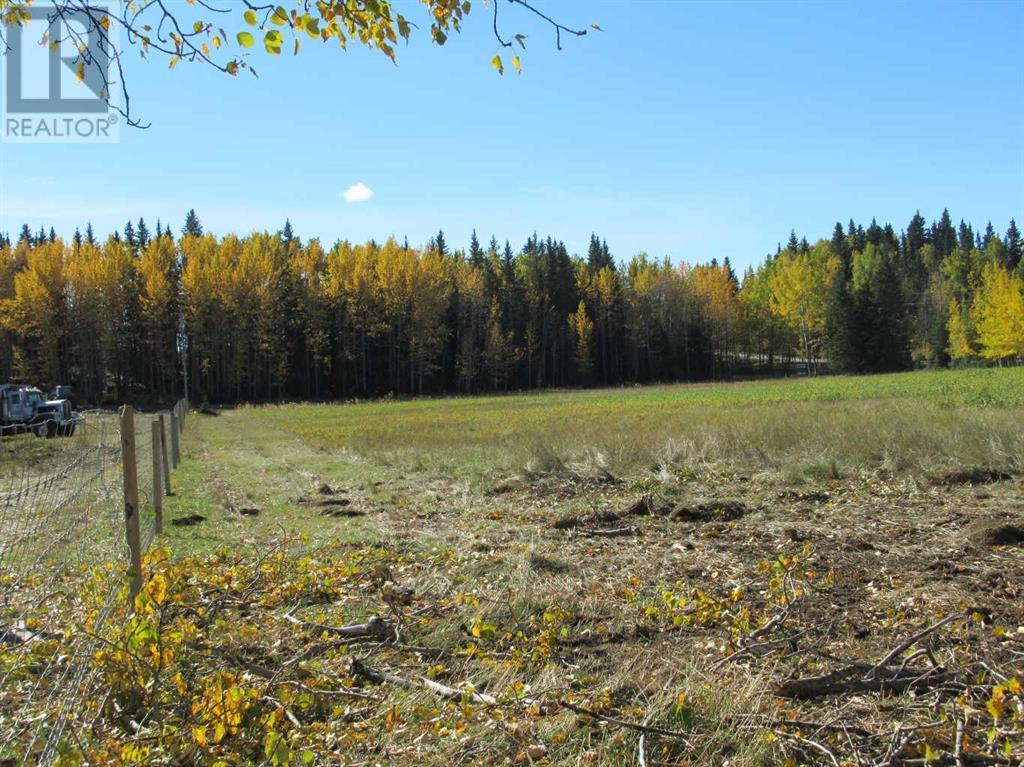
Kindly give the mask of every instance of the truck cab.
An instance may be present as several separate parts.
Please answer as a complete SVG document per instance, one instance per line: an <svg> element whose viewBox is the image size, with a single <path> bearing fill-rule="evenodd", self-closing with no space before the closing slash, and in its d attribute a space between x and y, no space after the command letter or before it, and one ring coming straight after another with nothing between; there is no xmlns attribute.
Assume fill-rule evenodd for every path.
<svg viewBox="0 0 1024 767"><path fill-rule="evenodd" d="M5 384L0 387L0 433L6 434L30 431L41 437L71 436L81 416L72 409L71 402L66 399L47 400L38 388L22 384Z"/></svg>

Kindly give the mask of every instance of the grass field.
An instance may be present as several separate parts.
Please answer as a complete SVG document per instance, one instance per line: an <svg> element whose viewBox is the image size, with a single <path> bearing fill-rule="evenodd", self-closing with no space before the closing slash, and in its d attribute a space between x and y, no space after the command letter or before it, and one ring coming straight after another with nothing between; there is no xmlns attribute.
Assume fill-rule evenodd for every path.
<svg viewBox="0 0 1024 767"><path fill-rule="evenodd" d="M452 482L484 492L506 479L516 481L567 473L640 477L656 472L693 474L712 468L786 475L791 480L833 478L863 471L884 470L922 475L973 465L1013 472L1024 470L1024 369L941 371L856 378L842 377L718 385L671 386L505 396L388 401L342 405L299 405L223 410L215 419L199 418L203 449L210 457L183 481L206 490L205 501L219 505L218 491L230 487L261 504L279 505L281 483L296 489L311 473L360 488L369 496L402 494L398 490L380 490L387 479L413 487L422 481Z"/></svg>
<svg viewBox="0 0 1024 767"><path fill-rule="evenodd" d="M115 724L85 752L137 745L145 763L416 765L902 765L1017 765L1024 756L1024 522L1024 368L349 404L239 407L189 417L160 554L148 565L164 637L158 646L175 660L162 676L135 668L128 691L113 698L130 728ZM223 707L206 710L212 679L250 701L236 722ZM127 674L116 664L107 671L122 686Z"/></svg>
<svg viewBox="0 0 1024 767"><path fill-rule="evenodd" d="M954 764L956 719L973 735L979 764L1021 758L1021 731L1007 724L984 749L993 724L982 699L1021 668L1024 649L1024 557L1020 544L1024 462L1024 369L1009 369L328 405L244 407L192 418L169 515L203 520L166 529L165 544L178 555L260 551L287 538L296 562L345 563L345 576L327 601L292 597L300 625L259 618L262 635L245 639L266 649L309 626L335 627L379 616L399 627L400 635L372 649L349 643L335 657L348 668L344 683L381 697L359 719L374 735L347 742L343 764L638 764L640 724L654 725L643 745L646 764L911 764L930 756ZM924 682L859 694L840 690L796 698L780 694L791 679L821 677L877 658L944 615L954 618L923 641L929 653L942 653L942 672L973 680L958 687L909 650L897 654ZM296 728L315 755L328 748L318 729ZM425 678L459 689L458 704L418 683ZM468 684L502 703L473 704ZM515 695L545 699L531 706L516 705ZM390 594L413 595L399 607Z"/></svg>

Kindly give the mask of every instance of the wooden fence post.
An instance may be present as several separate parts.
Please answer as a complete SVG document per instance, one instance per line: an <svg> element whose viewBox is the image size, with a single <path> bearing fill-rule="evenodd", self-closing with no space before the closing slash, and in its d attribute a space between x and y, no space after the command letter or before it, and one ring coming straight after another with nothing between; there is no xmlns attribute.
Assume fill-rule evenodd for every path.
<svg viewBox="0 0 1024 767"><path fill-rule="evenodd" d="M158 417L161 440L161 456L163 467L163 487L166 495L171 495L172 491L170 469L170 450L167 436L165 415L161 412Z"/></svg>
<svg viewBox="0 0 1024 767"><path fill-rule="evenodd" d="M129 610L134 609L134 599L141 589L142 583L142 556L139 513L139 500L134 416L136 411L129 405L122 407L120 423L123 475L124 511L127 543L129 551L129 575L130 579L129 598Z"/></svg>
<svg viewBox="0 0 1024 767"><path fill-rule="evenodd" d="M170 414L170 427L171 437L172 459L172 468L177 468L180 462L179 429L177 411L176 405Z"/></svg>
<svg viewBox="0 0 1024 767"><path fill-rule="evenodd" d="M155 518L155 531L158 535L163 532L163 463L161 455L162 433L159 419L154 418L151 425L152 449L153 495L153 506Z"/></svg>

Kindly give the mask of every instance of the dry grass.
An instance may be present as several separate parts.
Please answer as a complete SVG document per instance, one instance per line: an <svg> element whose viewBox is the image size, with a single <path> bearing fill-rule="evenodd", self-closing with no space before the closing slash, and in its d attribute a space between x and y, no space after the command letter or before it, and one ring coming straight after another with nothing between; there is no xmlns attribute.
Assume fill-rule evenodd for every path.
<svg viewBox="0 0 1024 767"><path fill-rule="evenodd" d="M641 763L640 730L646 765L758 767L787 764L955 764L958 720L963 765L1014 765L1024 757L1021 722L994 721L986 705L1001 677L1020 676L1024 654L1024 548L1012 532L1024 500L1021 403L994 404L985 387L1001 392L1005 379L986 374L981 382L959 378L867 379L880 392L897 385L910 394L836 399L834 381L811 403L765 384L775 401L738 401L708 388L326 407L245 408L193 419L168 516L200 513L206 520L192 527L169 527L164 542L176 554L197 553L189 572L230 572L233 595L223 620L204 637L204 663L229 670L246 684L253 672L239 658L369 696L343 707L313 706L294 731L297 748L310 748L320 762L356 765L629 765ZM780 684L878 660L904 640L946 615L954 618L898 655L921 679L915 690L827 692L805 701L780 696ZM303 620L340 627L380 615L400 628L385 641L334 643L281 619L288 610ZM256 554L291 533L289 553L265 588L243 589ZM350 671L352 658L401 680L430 679L468 692L461 701ZM357 515L325 516L327 499ZM963 402L940 401L956 383ZM496 697L494 704L474 701L469 689Z"/></svg>

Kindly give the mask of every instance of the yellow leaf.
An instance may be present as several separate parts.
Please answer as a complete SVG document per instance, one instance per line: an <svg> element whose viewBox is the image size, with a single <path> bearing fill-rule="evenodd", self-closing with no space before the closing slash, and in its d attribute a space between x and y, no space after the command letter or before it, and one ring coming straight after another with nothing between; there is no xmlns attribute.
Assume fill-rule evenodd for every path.
<svg viewBox="0 0 1024 767"><path fill-rule="evenodd" d="M278 6L271 15L270 19L273 24L280 26L288 25L288 15L286 10L282 7Z"/></svg>
<svg viewBox="0 0 1024 767"><path fill-rule="evenodd" d="M492 59L491 63L493 68L497 70L500 75L503 75L504 71L504 67L500 55L495 55Z"/></svg>
<svg viewBox="0 0 1024 767"><path fill-rule="evenodd" d="M516 54L512 59L512 63L513 67L517 72L521 72L521 66L520 57Z"/></svg>
<svg viewBox="0 0 1024 767"><path fill-rule="evenodd" d="M244 18L246 22L250 25L255 26L257 25L257 16L255 12L251 8L244 13Z"/></svg>

